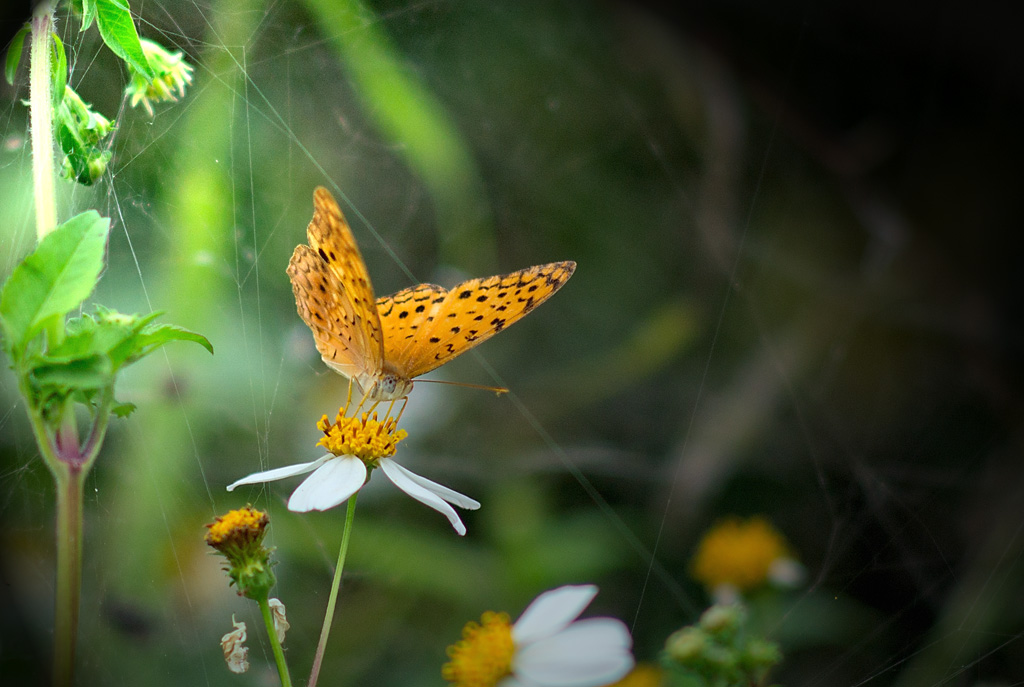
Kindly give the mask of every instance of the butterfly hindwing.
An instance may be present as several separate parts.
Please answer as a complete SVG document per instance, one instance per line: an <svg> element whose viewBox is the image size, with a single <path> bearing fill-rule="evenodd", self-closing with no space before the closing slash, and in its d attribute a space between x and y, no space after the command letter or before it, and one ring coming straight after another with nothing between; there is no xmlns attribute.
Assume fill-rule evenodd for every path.
<svg viewBox="0 0 1024 687"><path fill-rule="evenodd" d="M383 342L380 322L368 273L351 231L334 199L326 189L319 187L314 192L314 216L307 229L309 246L301 245L295 249L287 271L291 280L299 314L313 332L318 350L327 363L347 376L368 375L376 377L383 367Z"/></svg>
<svg viewBox="0 0 1024 687"><path fill-rule="evenodd" d="M575 270L575 262L567 261L531 267L508 274L466 281L449 291L434 285L424 284L404 290L378 301L387 362L399 374L411 379L432 370L482 342L523 317L556 292Z"/></svg>

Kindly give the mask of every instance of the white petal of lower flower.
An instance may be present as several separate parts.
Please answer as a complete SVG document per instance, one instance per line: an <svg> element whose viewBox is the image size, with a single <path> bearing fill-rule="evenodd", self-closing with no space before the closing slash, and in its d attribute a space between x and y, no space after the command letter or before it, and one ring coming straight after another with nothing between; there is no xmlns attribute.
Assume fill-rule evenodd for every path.
<svg viewBox="0 0 1024 687"><path fill-rule="evenodd" d="M288 509L297 512L307 512L313 510L326 510L334 507L345 501L363 486L366 479L366 467L362 460L352 456L332 457L301 483L292 494L288 503Z"/></svg>
<svg viewBox="0 0 1024 687"><path fill-rule="evenodd" d="M400 489L408 495L443 514L447 517L455 530L461 536L466 533L466 528L453 508L444 500L426 487L419 484L406 475L407 470L395 469L400 467L392 459L384 458L379 463L385 475Z"/></svg>
<svg viewBox="0 0 1024 687"><path fill-rule="evenodd" d="M400 471L407 477L414 482L439 496L449 502L464 509L473 510L479 509L481 504L475 500L469 497L414 473L395 462L391 461L392 467Z"/></svg>
<svg viewBox="0 0 1024 687"><path fill-rule="evenodd" d="M579 586L564 586L541 594L528 606L513 626L513 639L518 646L552 635L564 629L579 616L599 591L595 585L581 585Z"/></svg>
<svg viewBox="0 0 1024 687"><path fill-rule="evenodd" d="M621 621L610 618L593 618L574 623L564 630L544 640L521 647L517 652L513 662L513 671L523 682L545 687L596 687L617 681L632 669L634 662L630 649L632 642L627 628Z"/></svg>
<svg viewBox="0 0 1024 687"><path fill-rule="evenodd" d="M332 454L328 454L315 461L277 468L265 471L254 473L236 481L227 487L227 491L233 491L236 487L247 484L251 484L272 481L313 471L321 466L328 460L334 457Z"/></svg>

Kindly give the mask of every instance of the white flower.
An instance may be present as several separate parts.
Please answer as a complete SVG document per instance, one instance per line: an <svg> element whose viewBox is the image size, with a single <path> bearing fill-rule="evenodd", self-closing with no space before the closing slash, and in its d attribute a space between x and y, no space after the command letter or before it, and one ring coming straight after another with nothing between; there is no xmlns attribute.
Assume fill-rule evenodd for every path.
<svg viewBox="0 0 1024 687"><path fill-rule="evenodd" d="M348 418L339 412L336 422L330 424L325 416L318 425L326 434L320 444L333 451L314 461L255 473L236 481L226 488L229 492L241 485L271 481L312 472L293 492L288 503L289 510L299 512L330 509L346 501L366 483L368 472L367 464L380 468L388 479L406 494L445 515L459 535L466 534L466 528L451 504L470 510L479 509L480 503L464 495L416 474L401 466L390 457L398 441L405 437L404 431L396 430L393 417L381 422L365 414L360 418Z"/></svg>
<svg viewBox="0 0 1024 687"><path fill-rule="evenodd" d="M597 594L597 588L591 585L561 587L539 595L510 628L507 614L485 613L480 623L469 623L463 633L463 640L448 649L451 660L442 670L444 678L458 687L472 684L505 687L597 687L618 681L632 669L634 661L631 651L632 641L627 628L621 621L611 618L593 618L575 621Z"/></svg>

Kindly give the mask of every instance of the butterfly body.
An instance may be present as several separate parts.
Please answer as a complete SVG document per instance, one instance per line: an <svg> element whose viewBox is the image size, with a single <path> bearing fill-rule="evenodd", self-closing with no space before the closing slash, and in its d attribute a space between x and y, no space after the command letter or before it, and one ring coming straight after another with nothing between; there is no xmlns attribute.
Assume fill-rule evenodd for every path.
<svg viewBox="0 0 1024 687"><path fill-rule="evenodd" d="M420 284L379 299L375 298L367 270L350 229L332 195L321 186L314 191L314 215L306 232L309 244L296 247L288 267L299 314L313 332L317 350L329 367L353 381L370 401L387 401L405 398L412 389L413 379L439 366L484 341L520 319L558 290L573 273L576 263L569 261L536 266L504 275L468 280L449 290L433 284Z"/></svg>

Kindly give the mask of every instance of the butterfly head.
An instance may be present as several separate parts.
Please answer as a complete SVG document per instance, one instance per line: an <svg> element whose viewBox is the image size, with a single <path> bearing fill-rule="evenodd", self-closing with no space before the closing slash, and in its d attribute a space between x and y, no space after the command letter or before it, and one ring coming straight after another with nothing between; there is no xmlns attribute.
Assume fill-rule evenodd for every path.
<svg viewBox="0 0 1024 687"><path fill-rule="evenodd" d="M414 386L412 381L393 372L384 372L378 376L358 379L358 383L361 389L366 389L367 400L378 401L391 401L406 398Z"/></svg>

